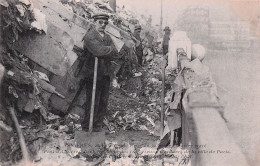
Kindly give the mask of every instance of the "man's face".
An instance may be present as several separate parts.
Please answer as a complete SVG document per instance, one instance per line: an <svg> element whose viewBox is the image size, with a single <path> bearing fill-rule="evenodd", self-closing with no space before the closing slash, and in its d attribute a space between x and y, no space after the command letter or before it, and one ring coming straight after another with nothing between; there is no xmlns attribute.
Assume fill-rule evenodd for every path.
<svg viewBox="0 0 260 166"><path fill-rule="evenodd" d="M165 35L166 34L170 35L171 33L171 31L167 31L169 30L165 31Z"/></svg>
<svg viewBox="0 0 260 166"><path fill-rule="evenodd" d="M136 30L135 29L135 33L139 35L140 35L141 31L140 29Z"/></svg>
<svg viewBox="0 0 260 166"><path fill-rule="evenodd" d="M104 32L105 29L107 24L108 24L108 20L104 19L98 19L95 21L96 25L96 30L100 32Z"/></svg>

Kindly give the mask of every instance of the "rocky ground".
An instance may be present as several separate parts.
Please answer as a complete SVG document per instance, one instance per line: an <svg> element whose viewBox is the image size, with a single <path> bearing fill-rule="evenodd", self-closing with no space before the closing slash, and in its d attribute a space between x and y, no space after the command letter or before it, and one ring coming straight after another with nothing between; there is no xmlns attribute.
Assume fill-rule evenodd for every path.
<svg viewBox="0 0 260 166"><path fill-rule="evenodd" d="M148 64L133 77L129 80L134 84L136 82L142 83L141 87L123 88L119 88L111 87L109 103L109 113L104 121L106 133L104 139L105 143L96 152L84 154L84 147L79 146L79 142L83 142L89 139L85 137L78 137L76 133L81 133L80 118L77 114L69 114L64 116L60 116L48 113L45 120L43 119L40 112L22 114L19 118L20 125L24 134L27 146L30 154L33 159L35 165L82 165L166 165L187 165L190 158L189 153L178 146L163 148L157 151L158 145L160 141L160 122L161 98L160 98L162 86L160 65L162 60L161 55L156 55ZM14 141L8 142L7 148L11 148L11 154L6 152L6 162L0 163L3 165L11 165L20 160L22 156L19 145L18 135L14 135L10 138ZM174 71L173 74L166 79L166 100L171 96L167 92L171 87L171 83L175 76Z"/></svg>

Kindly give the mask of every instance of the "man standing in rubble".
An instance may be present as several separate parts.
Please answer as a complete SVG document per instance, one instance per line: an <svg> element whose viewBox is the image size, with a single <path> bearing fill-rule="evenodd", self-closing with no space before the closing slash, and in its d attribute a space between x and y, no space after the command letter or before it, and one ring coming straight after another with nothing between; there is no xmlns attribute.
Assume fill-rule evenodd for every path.
<svg viewBox="0 0 260 166"><path fill-rule="evenodd" d="M136 24L135 27L134 32L133 34L135 38L139 41L141 42L137 42L136 47L136 53L138 61L138 63L141 67L142 66L143 56L143 50L142 41L140 36L141 30L142 29L140 25Z"/></svg>
<svg viewBox="0 0 260 166"><path fill-rule="evenodd" d="M94 69L95 57L98 57L98 64L97 79L96 92L94 112L93 127L93 131L99 131L102 129L104 116L106 115L108 102L110 82L110 76L112 72L111 69L111 61L119 55L112 40L110 36L105 33L105 29L108 22L109 16L106 14L101 13L93 15L94 25L89 28L86 33L83 39L84 41L84 53L87 58L85 64L87 69L86 76L86 110L84 119L81 124L84 131L88 131L90 114L92 93L93 85Z"/></svg>
<svg viewBox="0 0 260 166"><path fill-rule="evenodd" d="M168 53L169 43L171 31L169 27L167 25L164 30L165 33L163 39L162 45L163 51L163 55L166 55Z"/></svg>

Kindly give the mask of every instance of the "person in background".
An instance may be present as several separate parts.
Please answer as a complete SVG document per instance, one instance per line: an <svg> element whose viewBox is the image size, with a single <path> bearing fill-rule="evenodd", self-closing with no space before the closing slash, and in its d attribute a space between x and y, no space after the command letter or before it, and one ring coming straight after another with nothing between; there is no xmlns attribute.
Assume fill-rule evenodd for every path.
<svg viewBox="0 0 260 166"><path fill-rule="evenodd" d="M154 49L153 45L154 47L153 42L154 44L154 38L150 32L148 30L146 33L145 31L145 36L147 40L148 44L147 42L148 46L148 47L150 50L151 51L154 53L155 53Z"/></svg>
<svg viewBox="0 0 260 166"><path fill-rule="evenodd" d="M114 44L110 36L105 33L105 28L108 23L109 15L100 13L99 14L93 15L94 25L89 28L86 33L83 39L85 44L83 46L84 50L84 54L87 58L85 65L87 70L86 74L86 110L84 119L82 123L81 123L83 131L88 131L91 104L93 83L94 71L95 57L98 57L98 64L97 79L96 92L94 112L93 127L93 131L99 131L102 129L104 116L106 115L108 102L110 82L110 76L112 72L111 63L110 61L118 57L118 53Z"/></svg>
<svg viewBox="0 0 260 166"><path fill-rule="evenodd" d="M142 41L140 35L142 29L140 25L135 25L135 27L133 35L139 42L136 44L136 53L138 61L138 63L141 67L142 66L143 56L143 50Z"/></svg>
<svg viewBox="0 0 260 166"><path fill-rule="evenodd" d="M163 49L163 55L166 55L168 53L169 43L171 31L169 27L167 25L164 30L165 33L164 33L162 45Z"/></svg>

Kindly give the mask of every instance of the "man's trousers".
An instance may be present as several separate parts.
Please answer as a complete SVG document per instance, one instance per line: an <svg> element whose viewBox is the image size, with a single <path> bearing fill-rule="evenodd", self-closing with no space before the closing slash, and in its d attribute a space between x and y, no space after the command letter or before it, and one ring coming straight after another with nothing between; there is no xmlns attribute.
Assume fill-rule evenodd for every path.
<svg viewBox="0 0 260 166"><path fill-rule="evenodd" d="M93 126L94 128L99 127L101 127L105 116L107 112L108 101L109 95L110 81L110 77L108 76L104 76L101 78L97 79L96 91L95 100L94 115L93 122ZM83 122L81 123L82 127L83 130L88 131L89 127L90 113L92 97L93 84L93 80L89 79L87 79L86 82L86 107L85 116Z"/></svg>

